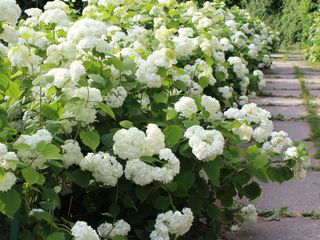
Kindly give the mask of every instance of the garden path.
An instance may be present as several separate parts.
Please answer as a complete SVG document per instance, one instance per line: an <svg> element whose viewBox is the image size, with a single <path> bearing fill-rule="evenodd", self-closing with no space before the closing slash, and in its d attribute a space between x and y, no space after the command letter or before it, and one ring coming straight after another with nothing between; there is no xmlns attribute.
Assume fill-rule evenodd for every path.
<svg viewBox="0 0 320 240"><path fill-rule="evenodd" d="M306 119L308 112L302 97L302 92L301 83L297 77L296 72L298 70L302 73L307 87L310 93L320 100L320 71L314 69L303 62L303 55L299 53L291 53L287 55L277 54L273 56L274 60L273 69L269 70L265 72L265 78L267 82L267 88L265 96L256 98L251 100L272 113L274 120L275 130L278 131L282 130L287 132L293 140L299 141L303 140L308 142L312 163L310 168L304 181L294 181L282 184L271 183L267 184L263 184L263 195L255 204L260 213L264 209L274 209L276 212L272 217L266 218L259 217L258 223L253 224L249 224L242 226L241 231L230 234L226 239L231 240L320 240L320 171L319 173L320 160L314 159L315 149L314 143L310 141L310 135L311 131ZM310 217L305 217L307 212L313 212Z"/></svg>

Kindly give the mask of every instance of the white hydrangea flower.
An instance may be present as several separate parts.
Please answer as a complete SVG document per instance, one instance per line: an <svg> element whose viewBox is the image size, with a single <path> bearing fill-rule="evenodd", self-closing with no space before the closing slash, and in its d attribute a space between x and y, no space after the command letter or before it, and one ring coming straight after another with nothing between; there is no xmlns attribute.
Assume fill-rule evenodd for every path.
<svg viewBox="0 0 320 240"><path fill-rule="evenodd" d="M17 166L17 164L13 162L10 162L11 160L16 161L18 161L18 158L15 152L8 152L6 145L0 143L0 167L6 170L15 170Z"/></svg>
<svg viewBox="0 0 320 240"><path fill-rule="evenodd" d="M50 1L45 4L44 9L46 10L57 9L64 10L64 11L68 9L70 7L67 4L62 1L58 0L53 0L55 1Z"/></svg>
<svg viewBox="0 0 320 240"><path fill-rule="evenodd" d="M107 105L111 107L112 108L118 108L122 106L128 94L126 90L122 86L118 86L118 87L112 89L110 93L107 96L105 100L106 100Z"/></svg>
<svg viewBox="0 0 320 240"><path fill-rule="evenodd" d="M4 31L0 33L0 39L4 40L5 42L10 43L14 45L18 42L19 35L17 30L9 25L7 24L3 24L2 26L3 30Z"/></svg>
<svg viewBox="0 0 320 240"><path fill-rule="evenodd" d="M240 127L236 128L233 128L232 131L236 134L238 135L241 140L250 141L253 133L253 131L252 127L248 126L247 124L243 123Z"/></svg>
<svg viewBox="0 0 320 240"><path fill-rule="evenodd" d="M162 168L158 167L155 167L153 171L154 171L154 179L163 183L170 183L173 179L180 171L180 162L178 158L174 155L171 149L166 148L159 151L159 159L165 161L166 161L163 167Z"/></svg>
<svg viewBox="0 0 320 240"><path fill-rule="evenodd" d="M233 51L234 49L234 47L230 42L228 38L222 38L221 40L220 38L221 49L225 52L229 51Z"/></svg>
<svg viewBox="0 0 320 240"><path fill-rule="evenodd" d="M146 156L152 156L156 154L159 154L160 150L165 148L165 137L160 128L155 124L148 124L146 132L145 145L144 143L143 155Z"/></svg>
<svg viewBox="0 0 320 240"><path fill-rule="evenodd" d="M26 9L25 12L29 17L40 17L41 13L42 15L42 10L38 8L28 8L30 9Z"/></svg>
<svg viewBox="0 0 320 240"><path fill-rule="evenodd" d="M241 58L237 57L230 57L229 56L228 61L233 67L233 70L235 74L236 74L238 78L243 79L249 72L249 71L246 66L243 62Z"/></svg>
<svg viewBox="0 0 320 240"><path fill-rule="evenodd" d="M195 50L196 46L194 43L193 39L187 38L189 37L184 37L178 36L180 37L174 37L172 41L175 43L175 51L179 57L184 57L190 55Z"/></svg>
<svg viewBox="0 0 320 240"><path fill-rule="evenodd" d="M206 130L201 127L201 126L196 125L191 127L190 127L186 130L185 135L185 137L189 139L189 144L192 149L193 154L201 161L210 161L214 160L217 156L223 154L224 144L224 138L222 134L218 131L216 130Z"/></svg>
<svg viewBox="0 0 320 240"><path fill-rule="evenodd" d="M125 221L121 219L117 221L113 224L106 222L98 226L97 230L100 236L104 238L105 239L112 239L117 236L127 236L131 229L130 225Z"/></svg>
<svg viewBox="0 0 320 240"><path fill-rule="evenodd" d="M81 61L75 61L71 63L70 68L70 76L72 81L74 82L78 82L80 80L81 76L85 75L86 74L86 70Z"/></svg>
<svg viewBox="0 0 320 240"><path fill-rule="evenodd" d="M2 178L1 177L0 184L0 192L5 192L10 190L15 183L17 179L15 175L11 172L6 172Z"/></svg>
<svg viewBox="0 0 320 240"><path fill-rule="evenodd" d="M178 211L172 212L174 211L167 211L169 212L159 214L157 217L155 225L155 229L150 235L150 239L153 240L157 240L162 239L169 240L171 235L175 236L176 238L180 236L182 236L189 231L192 225L194 218L193 214L190 208L185 208L181 211L183 212Z"/></svg>
<svg viewBox="0 0 320 240"><path fill-rule="evenodd" d="M19 6L16 2L15 0L1 0L0 3L0 11L1 13L0 18L0 22L6 22L11 25L14 26L16 25L17 21L20 16L21 12L21 10Z"/></svg>
<svg viewBox="0 0 320 240"><path fill-rule="evenodd" d="M246 96L240 96L239 99L239 105L242 106L243 106L249 103L249 98Z"/></svg>
<svg viewBox="0 0 320 240"><path fill-rule="evenodd" d="M220 105L219 101L214 98L213 98L209 96L203 95L201 98L201 103L205 109L210 115L209 119L211 119L212 120L221 118L222 114L220 111Z"/></svg>
<svg viewBox="0 0 320 240"><path fill-rule="evenodd" d="M147 87L152 88L157 88L161 87L163 81L160 76L160 75L157 74L158 70L157 66L150 61L148 61L140 60L138 63L138 67L136 73L137 81L139 82L147 85Z"/></svg>
<svg viewBox="0 0 320 240"><path fill-rule="evenodd" d="M117 162L116 158L107 153L99 152L97 154L89 153L82 160L81 158L80 164L79 164L82 170L84 170L91 171L93 176L97 182L102 182L104 185L109 186L116 186L117 183L119 178L123 175L123 169L122 165L118 162Z"/></svg>
<svg viewBox="0 0 320 240"><path fill-rule="evenodd" d="M105 23L92 19L88 18L85 18L75 21L69 30L67 36L67 40L69 40L78 43L78 42L86 37L94 37L98 39L107 34L108 30L108 29Z"/></svg>
<svg viewBox="0 0 320 240"><path fill-rule="evenodd" d="M114 134L113 139L114 143L113 148L114 153L120 157L120 158L125 159L131 160L132 159L138 159L142 156L146 137L145 133L134 127L133 127L129 129L123 129L119 130Z"/></svg>
<svg viewBox="0 0 320 240"><path fill-rule="evenodd" d="M253 223L257 221L257 216L258 216L255 206L251 204L248 205L242 208L240 212L241 212L242 217L244 218L245 222L249 223Z"/></svg>
<svg viewBox="0 0 320 240"><path fill-rule="evenodd" d="M197 26L197 29L200 29L207 28L213 25L213 21L210 19L206 17L204 17L200 19Z"/></svg>
<svg viewBox="0 0 320 240"><path fill-rule="evenodd" d="M254 128L253 135L252 135L255 140L261 143L267 140L271 133L272 133L273 129L273 122L271 120L267 119L263 119L260 124L260 126L255 129Z"/></svg>
<svg viewBox="0 0 320 240"><path fill-rule="evenodd" d="M203 92L203 88L196 82L192 81L189 89L189 96L194 97L194 98L200 96Z"/></svg>
<svg viewBox="0 0 320 240"><path fill-rule="evenodd" d="M298 151L296 147L292 147L288 148L285 152L285 159L291 159L298 158L299 156Z"/></svg>
<svg viewBox="0 0 320 240"><path fill-rule="evenodd" d="M81 149L78 142L74 140L66 140L64 144L61 147L63 151L62 158L65 168L69 168L70 166L74 164L79 165L80 162L83 158L84 157L81 151Z"/></svg>
<svg viewBox="0 0 320 240"><path fill-rule="evenodd" d="M71 232L75 240L100 240L100 238L95 230L85 222L83 221L77 221L73 227L71 228Z"/></svg>
<svg viewBox="0 0 320 240"><path fill-rule="evenodd" d="M138 159L134 159L127 162L125 168L125 175L126 179L130 180L137 184L137 185L144 186L154 181L154 176L153 167L150 165Z"/></svg>
<svg viewBox="0 0 320 240"><path fill-rule="evenodd" d="M157 50L153 52L152 53L148 58L147 61L157 66L158 67L170 68L175 64L177 63L176 59L169 55L172 53L172 49L171 51L167 48L162 48L159 50Z"/></svg>
<svg viewBox="0 0 320 240"><path fill-rule="evenodd" d="M178 31L179 36L184 37L192 37L194 33L194 30L191 28L187 27L185 28L179 28Z"/></svg>
<svg viewBox="0 0 320 240"><path fill-rule="evenodd" d="M262 149L263 152L274 151L272 152L281 153L285 148L290 147L291 147L293 143L293 141L289 138L287 133L283 131L279 131L281 132L272 132L271 135L271 139L263 144Z"/></svg>
<svg viewBox="0 0 320 240"><path fill-rule="evenodd" d="M180 98L179 101L174 104L174 107L177 112L181 114L181 116L188 118L190 117L198 111L198 109L194 99L191 99L193 98L183 96L183 97Z"/></svg>
<svg viewBox="0 0 320 240"><path fill-rule="evenodd" d="M173 35L173 31L171 29L167 29L166 26L161 26L160 28L156 29L155 34L155 39L159 40L161 42L165 42Z"/></svg>
<svg viewBox="0 0 320 240"><path fill-rule="evenodd" d="M165 161L163 167L154 167L138 159L131 160L126 163L125 172L125 177L128 179L141 186L144 186L154 181L158 181L166 184L171 182L174 178L180 171L180 162L176 156L172 153L171 149L166 148L159 151L159 159Z"/></svg>
<svg viewBox="0 0 320 240"><path fill-rule="evenodd" d="M34 74L40 69L38 69L42 59L40 56L36 55L35 50L34 48L30 49L27 47L23 45L16 45L18 46L11 47L8 52L8 57L11 62L14 66L23 67L28 67L29 73L30 74Z"/></svg>
<svg viewBox="0 0 320 240"><path fill-rule="evenodd" d="M43 50L45 50L49 42L47 38L46 37L46 33L38 31L36 31L28 27L22 26L18 29L19 35L20 33L19 44L24 45L34 45L38 47Z"/></svg>
<svg viewBox="0 0 320 240"><path fill-rule="evenodd" d="M65 27L69 25L69 18L67 14L62 10L58 9L51 9L43 12L39 18L39 20L43 22L48 25L51 24L56 24L56 25L61 27Z"/></svg>
<svg viewBox="0 0 320 240"><path fill-rule="evenodd" d="M49 71L49 72L44 75L47 76L53 76L54 78L54 80L52 84L57 87L60 88L66 87L68 85L73 87L75 84L76 83L71 83L70 78L71 80L71 78L70 74L69 69L63 68L54 68Z"/></svg>
<svg viewBox="0 0 320 240"><path fill-rule="evenodd" d="M228 99L232 97L233 95L233 91L232 87L226 86L222 87L219 87L218 90L222 95L225 99Z"/></svg>
<svg viewBox="0 0 320 240"><path fill-rule="evenodd" d="M15 147L20 146L18 145L24 144L28 145L31 149L32 150L18 150L17 154L20 159L24 162L31 165L34 168L43 168L45 163L47 159L44 157L40 155L40 156L33 150L35 150L38 143L43 142L47 144L51 143L52 139L52 136L50 132L49 133L46 129L42 129L40 130L39 130L34 134L30 136L28 135L21 135L14 144Z"/></svg>

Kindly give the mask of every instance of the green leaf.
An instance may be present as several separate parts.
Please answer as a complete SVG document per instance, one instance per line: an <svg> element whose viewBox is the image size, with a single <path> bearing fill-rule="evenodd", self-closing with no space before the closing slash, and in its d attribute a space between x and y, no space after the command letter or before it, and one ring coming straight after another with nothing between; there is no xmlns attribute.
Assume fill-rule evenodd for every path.
<svg viewBox="0 0 320 240"><path fill-rule="evenodd" d="M16 191L12 189L6 192L0 192L0 212L10 217L14 217L13 216L18 210L21 204L21 201L20 194Z"/></svg>
<svg viewBox="0 0 320 240"><path fill-rule="evenodd" d="M208 176L210 180L213 185L218 186L220 185L220 171L221 169L224 165L224 161L222 158L218 158L214 160L207 163L205 163L203 167Z"/></svg>
<svg viewBox="0 0 320 240"><path fill-rule="evenodd" d="M65 172L65 174L70 180L78 185L83 188L87 188L89 186L91 178L92 173L85 171L80 170L82 169L78 169L71 172Z"/></svg>
<svg viewBox="0 0 320 240"><path fill-rule="evenodd" d="M153 97L155 101L155 102L160 103L167 103L168 101L168 95L163 91L159 93L155 93L153 96Z"/></svg>
<svg viewBox="0 0 320 240"><path fill-rule="evenodd" d="M120 126L128 129L132 127L134 127L133 123L127 120L123 120L125 121L121 121L119 124Z"/></svg>
<svg viewBox="0 0 320 240"><path fill-rule="evenodd" d="M38 184L42 185L44 183L45 179L43 175L38 173L36 170L31 167L27 167L27 168L22 169L22 175L26 181L29 185Z"/></svg>
<svg viewBox="0 0 320 240"><path fill-rule="evenodd" d="M219 71L215 73L215 78L220 82L225 81L225 76L223 72L219 72Z"/></svg>
<svg viewBox="0 0 320 240"><path fill-rule="evenodd" d="M141 160L147 163L151 163L150 164L154 163L158 161L158 159L153 157L148 156L144 156L140 158Z"/></svg>
<svg viewBox="0 0 320 240"><path fill-rule="evenodd" d="M123 236L116 236L111 239L113 240L127 240L127 238Z"/></svg>
<svg viewBox="0 0 320 240"><path fill-rule="evenodd" d="M165 210L170 206L170 198L167 196L157 196L157 197L154 202L153 204L156 209Z"/></svg>
<svg viewBox="0 0 320 240"><path fill-rule="evenodd" d="M260 195L261 197L262 192L261 188L259 184L255 182L253 182L248 185L244 187L245 195L245 196L251 200L253 200L259 197Z"/></svg>
<svg viewBox="0 0 320 240"><path fill-rule="evenodd" d="M100 107L104 112L115 120L116 120L115 114L111 108L105 104L101 102L99 104Z"/></svg>
<svg viewBox="0 0 320 240"><path fill-rule="evenodd" d="M207 77L201 77L199 80L199 84L203 89L207 87L209 84L209 78Z"/></svg>
<svg viewBox="0 0 320 240"><path fill-rule="evenodd" d="M33 80L33 85L37 86L44 87L48 84L53 82L54 80L54 76L44 75L42 76L40 76Z"/></svg>
<svg viewBox="0 0 320 240"><path fill-rule="evenodd" d="M65 236L64 233L60 232L55 232L53 233L49 235L48 234L47 240L65 240Z"/></svg>
<svg viewBox="0 0 320 240"><path fill-rule="evenodd" d="M155 191L154 188L150 187L147 187L149 188L137 186L135 192L135 193L137 197L140 201L142 203L146 200L151 193Z"/></svg>
<svg viewBox="0 0 320 240"><path fill-rule="evenodd" d="M60 148L57 146L53 144L47 144L45 148L42 152L42 155L47 158L50 159L60 159L62 158L60 152Z"/></svg>
<svg viewBox="0 0 320 240"><path fill-rule="evenodd" d="M178 80L174 82L174 86L180 90L185 91L183 92L187 91L187 87L188 89L187 85L182 81Z"/></svg>
<svg viewBox="0 0 320 240"><path fill-rule="evenodd" d="M166 116L166 120L168 121L173 119L177 117L177 113L175 109L173 108L168 108Z"/></svg>
<svg viewBox="0 0 320 240"><path fill-rule="evenodd" d="M90 74L89 77L92 81L93 79L93 82L97 83L103 86L107 85L106 84L106 80L104 78L97 74Z"/></svg>
<svg viewBox="0 0 320 240"><path fill-rule="evenodd" d="M95 151L99 145L100 143L100 136L98 132L96 131L81 131L80 134L80 138L82 142L92 150Z"/></svg>
<svg viewBox="0 0 320 240"><path fill-rule="evenodd" d="M261 155L257 155L259 156L256 156L252 163L254 167L255 168L257 169L265 167L268 163L268 159L267 156Z"/></svg>
<svg viewBox="0 0 320 240"><path fill-rule="evenodd" d="M41 107L41 112L43 116L49 119L56 120L61 118L64 110L61 104L57 102L54 102L56 103L46 104Z"/></svg>
<svg viewBox="0 0 320 240"><path fill-rule="evenodd" d="M183 138L184 134L184 129L178 125L169 125L171 126L167 126L164 130L164 132L166 139L166 143L170 146L174 146L176 144Z"/></svg>
<svg viewBox="0 0 320 240"><path fill-rule="evenodd" d="M122 61L119 59L115 57L111 57L113 58L109 58L108 61L109 62L113 65L114 65L115 68L121 71L124 71L125 69L125 67Z"/></svg>

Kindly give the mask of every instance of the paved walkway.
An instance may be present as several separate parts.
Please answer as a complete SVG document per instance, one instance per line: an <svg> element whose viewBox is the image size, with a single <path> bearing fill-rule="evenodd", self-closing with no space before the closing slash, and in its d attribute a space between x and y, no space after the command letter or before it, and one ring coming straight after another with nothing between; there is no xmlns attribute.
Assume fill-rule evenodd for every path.
<svg viewBox="0 0 320 240"><path fill-rule="evenodd" d="M255 224L244 225L240 231L227 237L227 240L320 240L320 220L313 220L310 218L301 217L304 212L315 211L320 213L320 172L313 172L309 171L305 180L301 182L297 181L281 184L272 183L270 184L263 184L263 196L256 203L257 209L274 209L278 210L283 207L288 207L290 211L294 211L296 217L290 218L283 218L279 221L265 221L261 219ZM310 129L308 124L305 119L307 112L301 98L301 86L299 81L294 74L294 66L297 66L304 75L304 79L311 94L318 96L320 101L320 71L316 71L309 67L301 61L301 55L295 53L289 55L286 61L281 60L283 56L280 54L274 55L275 60L273 69L266 72L265 77L267 84L266 97L261 97L251 100L269 111L273 114L276 131L285 130L293 140L303 140L308 141L311 157L315 152L313 143L309 141ZM320 160L312 159L312 165L319 169Z"/></svg>

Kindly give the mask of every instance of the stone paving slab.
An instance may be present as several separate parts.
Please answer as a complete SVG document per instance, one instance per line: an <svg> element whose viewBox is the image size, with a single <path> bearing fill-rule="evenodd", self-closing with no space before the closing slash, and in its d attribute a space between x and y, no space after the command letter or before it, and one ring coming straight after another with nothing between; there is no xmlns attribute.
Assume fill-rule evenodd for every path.
<svg viewBox="0 0 320 240"><path fill-rule="evenodd" d="M282 83L267 82L269 83L266 86L266 90L297 90L301 91L301 84L298 82ZM320 85L319 84L318 88L319 86L319 90L320 89Z"/></svg>
<svg viewBox="0 0 320 240"><path fill-rule="evenodd" d="M259 209L279 209L283 207L289 207L289 211L292 211L301 213L309 211L320 211L320 172L308 172L305 180L294 180L280 184L278 183L272 183L262 184L263 194L261 198L257 200L256 207Z"/></svg>
<svg viewBox="0 0 320 240"><path fill-rule="evenodd" d="M263 222L259 222L255 224L242 226L242 230L238 232L234 235L228 234L227 240L320 240L320 220L313 220L305 218L288 218L284 219L281 219L281 221Z"/></svg>
<svg viewBox="0 0 320 240"><path fill-rule="evenodd" d="M315 97L320 97L320 90L316 90L312 89L308 91L310 92L309 93L312 95L317 96Z"/></svg>
<svg viewBox="0 0 320 240"><path fill-rule="evenodd" d="M269 74L269 73L266 75L264 75L264 79L268 82L269 81L274 81L281 80L279 81L285 80L289 80L296 79L296 76L293 74L275 74L277 73L273 74Z"/></svg>
<svg viewBox="0 0 320 240"><path fill-rule="evenodd" d="M270 96L279 97L299 97L301 95L301 91L299 90L282 90L274 89L272 90L267 90L266 93L272 95Z"/></svg>
<svg viewBox="0 0 320 240"><path fill-rule="evenodd" d="M262 98L258 98L250 99L250 102L256 103L257 105L264 106L272 105L275 106L294 106L303 105L303 101L301 99L295 98L274 97L260 97Z"/></svg>
<svg viewBox="0 0 320 240"><path fill-rule="evenodd" d="M320 90L320 80L319 83L307 84L306 83L306 87L310 90Z"/></svg>
<svg viewBox="0 0 320 240"><path fill-rule="evenodd" d="M286 119L299 119L303 118L307 116L307 112L304 106L300 105L302 106L264 106L263 108L270 112L274 118L281 116L282 116Z"/></svg>
<svg viewBox="0 0 320 240"><path fill-rule="evenodd" d="M274 130L277 131L284 131L288 133L290 138L294 140L295 141L300 141L309 139L310 134L311 132L309 124L305 122L301 121L274 121ZM320 183L320 179L319 177L319 181Z"/></svg>

